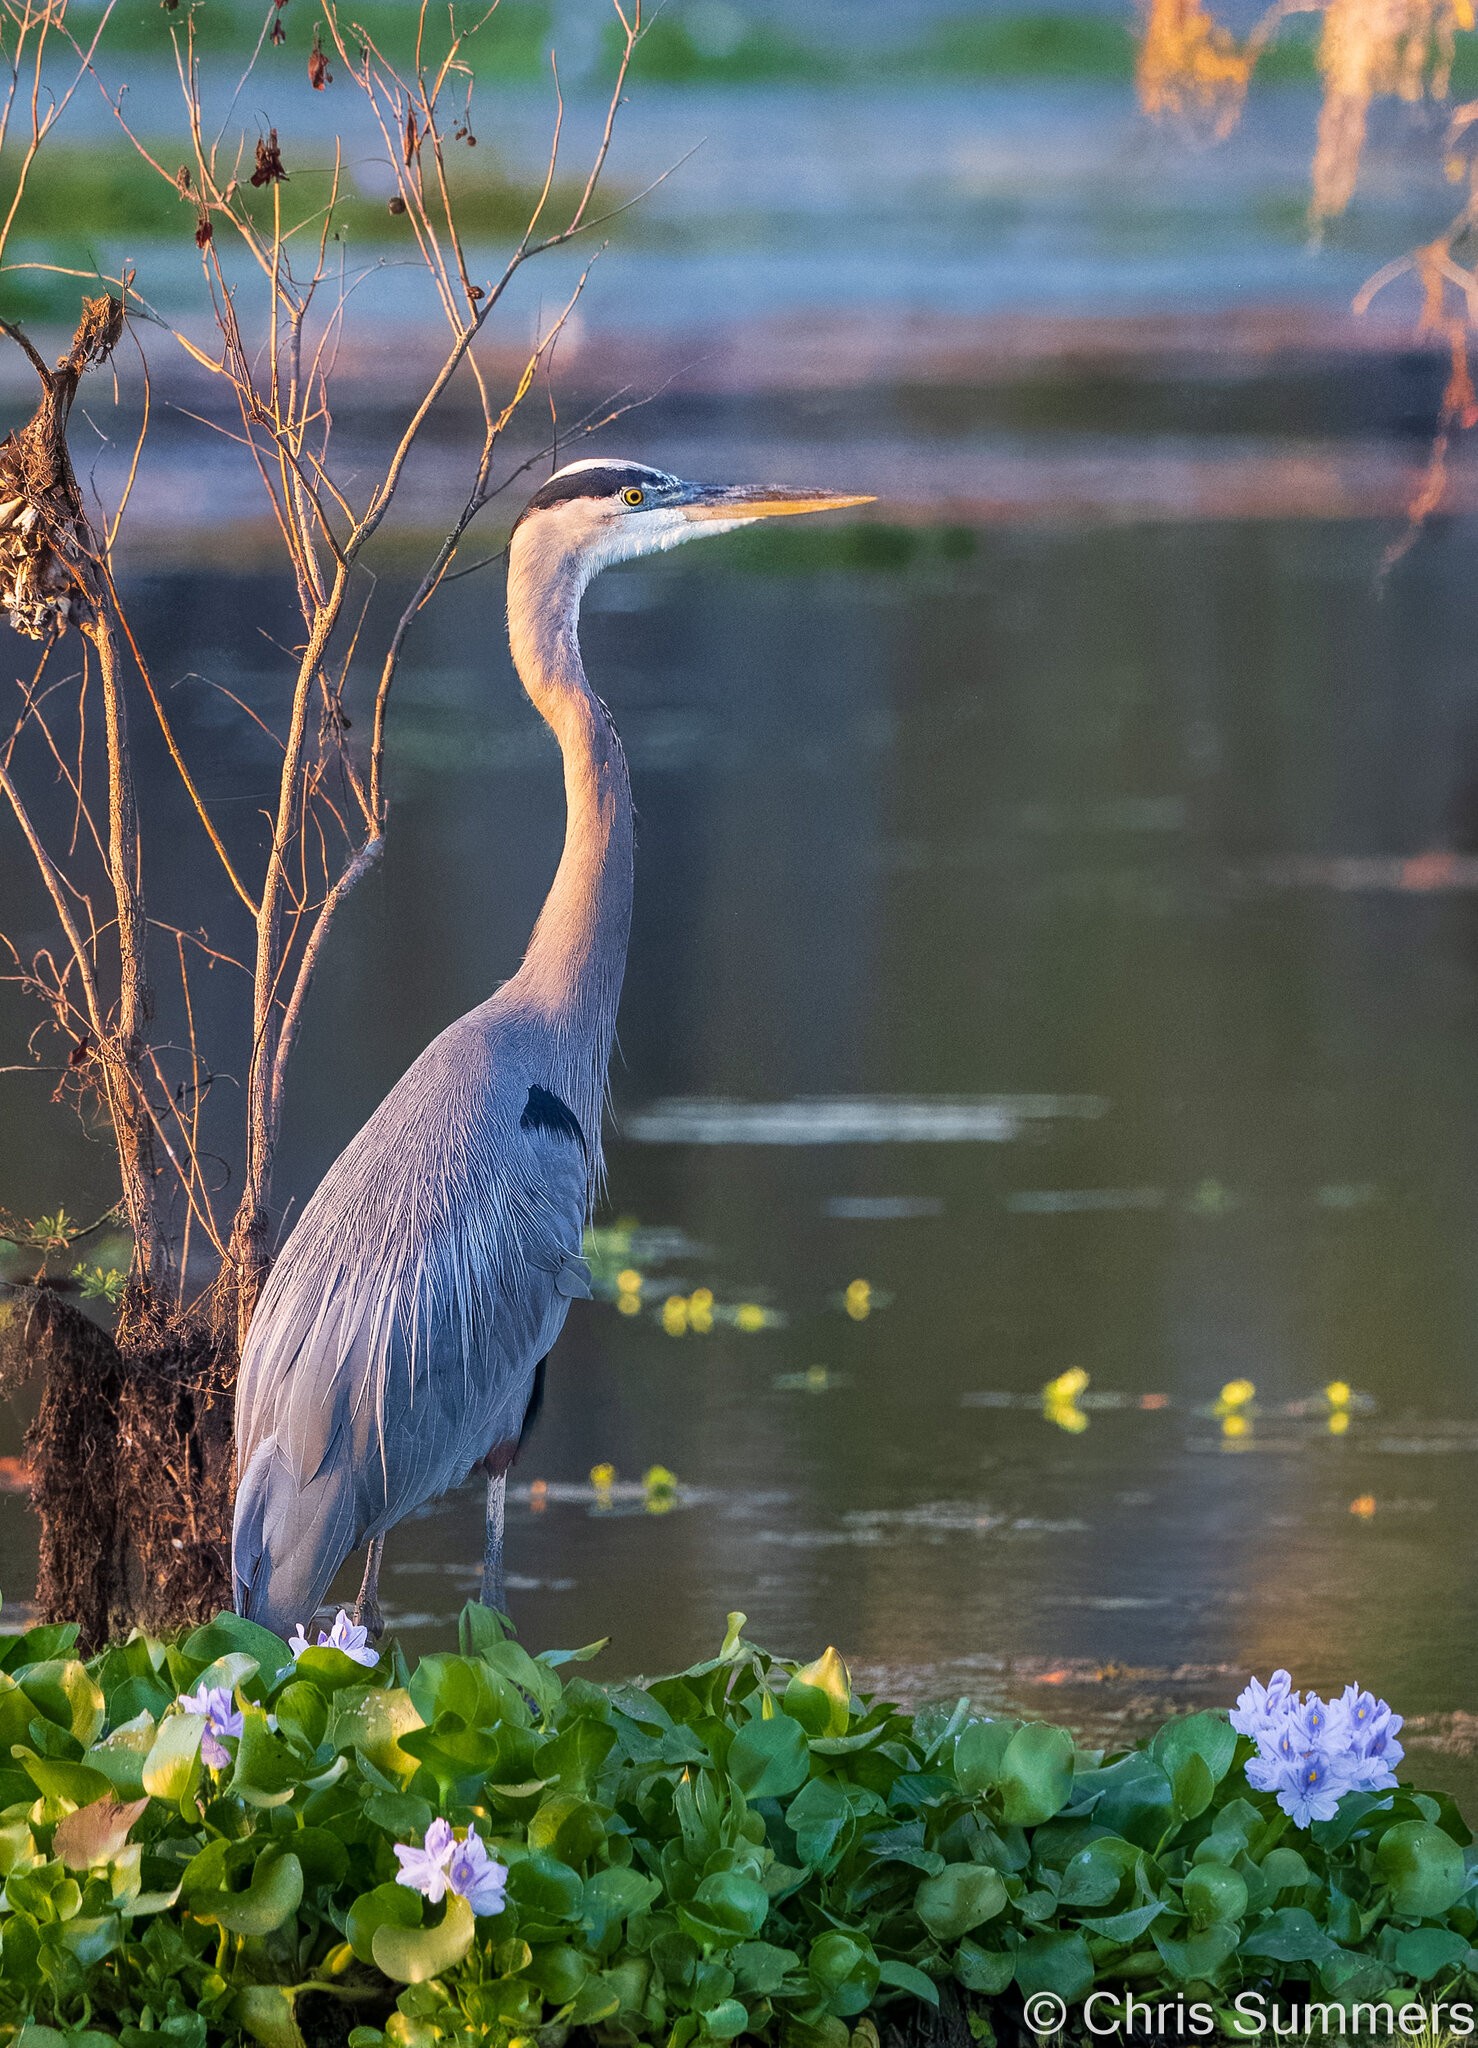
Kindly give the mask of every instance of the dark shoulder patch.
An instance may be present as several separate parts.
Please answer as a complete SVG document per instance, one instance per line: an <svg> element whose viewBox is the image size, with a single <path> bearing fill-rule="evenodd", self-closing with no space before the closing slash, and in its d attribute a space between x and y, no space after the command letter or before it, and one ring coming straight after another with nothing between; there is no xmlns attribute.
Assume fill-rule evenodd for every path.
<svg viewBox="0 0 1478 2048"><path fill-rule="evenodd" d="M535 1084L530 1086L526 1104L520 1118L520 1128L531 1130L545 1130L572 1139L585 1149L584 1135L573 1111L554 1093Z"/></svg>

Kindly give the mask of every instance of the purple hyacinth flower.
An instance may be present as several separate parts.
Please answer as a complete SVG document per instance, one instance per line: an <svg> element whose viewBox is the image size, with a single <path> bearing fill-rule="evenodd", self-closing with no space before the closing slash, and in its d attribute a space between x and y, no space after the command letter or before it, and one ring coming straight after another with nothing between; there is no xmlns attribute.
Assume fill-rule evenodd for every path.
<svg viewBox="0 0 1478 2048"><path fill-rule="evenodd" d="M233 1762L230 1753L224 1748L222 1737L240 1737L243 1727L242 1711L234 1704L232 1693L224 1687L204 1687L194 1694L181 1694L175 1703L182 1712L202 1716L206 1723L201 1740L201 1758L211 1769L224 1770Z"/></svg>
<svg viewBox="0 0 1478 2048"><path fill-rule="evenodd" d="M508 1869L492 1857L481 1837L470 1828L465 1839L457 1843L448 1867L449 1888L467 1901L476 1916L491 1917L504 1911Z"/></svg>
<svg viewBox="0 0 1478 2048"><path fill-rule="evenodd" d="M1404 1753L1396 1735L1403 1723L1386 1702L1352 1684L1331 1704L1315 1693L1303 1695L1293 1690L1287 1672L1278 1672L1266 1689L1254 1678L1239 1699L1232 1724L1256 1742L1257 1754L1246 1762L1246 1777L1254 1789L1275 1794L1281 1808L1302 1827L1334 1817L1341 1795L1352 1790L1376 1792L1395 1788L1394 1772Z"/></svg>
<svg viewBox="0 0 1478 2048"><path fill-rule="evenodd" d="M435 1819L427 1829L422 1847L395 1844L395 1854L401 1865L395 1882L418 1891L432 1903L438 1903L449 1888L449 1864L458 1845L450 1824L443 1819Z"/></svg>
<svg viewBox="0 0 1478 2048"><path fill-rule="evenodd" d="M316 1646L337 1648L360 1665L370 1667L379 1663L379 1653L369 1644L367 1628L352 1621L346 1611L340 1609L330 1629L317 1633ZM300 1623L287 1644L295 1659L310 1647L304 1626Z"/></svg>
<svg viewBox="0 0 1478 2048"><path fill-rule="evenodd" d="M1292 1693L1291 1675L1287 1670L1278 1669L1265 1688L1255 1676L1250 1679L1230 1716L1231 1724L1236 1731L1255 1740L1263 1730L1280 1719Z"/></svg>

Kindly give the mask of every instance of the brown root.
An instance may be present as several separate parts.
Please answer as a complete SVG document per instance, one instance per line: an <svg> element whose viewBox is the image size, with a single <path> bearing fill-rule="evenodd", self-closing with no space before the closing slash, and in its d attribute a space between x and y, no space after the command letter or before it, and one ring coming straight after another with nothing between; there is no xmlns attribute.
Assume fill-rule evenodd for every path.
<svg viewBox="0 0 1478 2048"><path fill-rule="evenodd" d="M157 1339L146 1349L120 1348L110 1335L50 1288L13 1288L0 1297L0 1376L10 1384L39 1370L45 1375L41 1403L28 1437L41 1542L36 1602L44 1619L79 1621L84 1649L93 1649L137 1623L154 1631L202 1620L229 1604L230 1433L229 1364L204 1336L186 1330Z"/></svg>

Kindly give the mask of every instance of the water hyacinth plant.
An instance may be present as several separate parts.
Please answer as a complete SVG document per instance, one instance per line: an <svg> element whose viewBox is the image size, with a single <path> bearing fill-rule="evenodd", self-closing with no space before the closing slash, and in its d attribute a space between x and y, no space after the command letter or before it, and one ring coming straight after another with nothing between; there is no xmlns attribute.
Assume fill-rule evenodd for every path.
<svg viewBox="0 0 1478 2048"><path fill-rule="evenodd" d="M836 1651L799 1665L757 1649L736 1614L716 1654L668 1677L593 1683L586 1651L531 1656L477 1606L464 1611L458 1650L409 1664L392 1643L371 1664L346 1629L288 1643L229 1614L174 1642L137 1634L84 1663L66 1627L0 1638L0 2042L23 2048L200 2048L253 2041L280 2048L334 2040L355 2048L500 2048L582 2032L607 2048L699 2048L745 2036L781 2048L860 2048L864 2014L916 2021L962 2005L982 2042L1033 1993L1231 2000L1242 1990L1338 2004L1478 1999L1478 1858L1452 1801L1388 1782L1399 1759L1396 1716L1353 1687L1329 1706L1286 1681L1250 1685L1236 1709L1175 1718L1143 1745L1106 1756L1057 1727L978 1715L964 1699L910 1713L856 1692ZM1347 1782L1330 1817L1297 1821L1288 1787L1248 1773L1298 1717L1299 1738Z"/></svg>

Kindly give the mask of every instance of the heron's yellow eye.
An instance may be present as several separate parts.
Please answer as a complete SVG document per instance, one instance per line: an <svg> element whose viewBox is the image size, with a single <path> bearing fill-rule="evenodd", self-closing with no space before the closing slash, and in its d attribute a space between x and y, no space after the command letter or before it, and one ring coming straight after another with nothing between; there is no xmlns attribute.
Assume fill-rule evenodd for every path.
<svg viewBox="0 0 1478 2048"><path fill-rule="evenodd" d="M628 506L635 507L642 505L645 500L645 493L640 487L630 487L622 491L622 499Z"/></svg>

